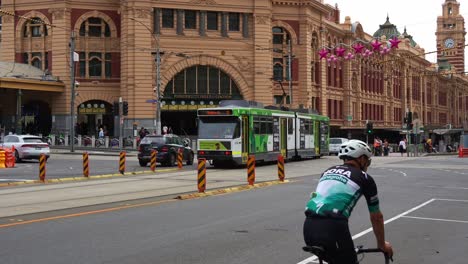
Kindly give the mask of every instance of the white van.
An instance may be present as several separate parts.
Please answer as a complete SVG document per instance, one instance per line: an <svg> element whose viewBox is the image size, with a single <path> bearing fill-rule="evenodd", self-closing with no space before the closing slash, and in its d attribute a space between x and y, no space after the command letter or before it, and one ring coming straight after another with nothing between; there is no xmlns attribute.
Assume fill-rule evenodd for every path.
<svg viewBox="0 0 468 264"><path fill-rule="evenodd" d="M341 144L346 143L344 142L350 141L346 138L330 138L329 141L329 151L330 155L333 154L338 155Z"/></svg>

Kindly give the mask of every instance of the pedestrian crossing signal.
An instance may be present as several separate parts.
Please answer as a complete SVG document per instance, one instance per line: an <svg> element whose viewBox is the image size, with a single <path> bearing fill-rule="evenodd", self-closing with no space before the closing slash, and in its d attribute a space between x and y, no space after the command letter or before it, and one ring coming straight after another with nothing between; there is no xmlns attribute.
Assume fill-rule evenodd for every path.
<svg viewBox="0 0 468 264"><path fill-rule="evenodd" d="M123 103L123 115L126 116L128 115L128 103L129 102L125 101Z"/></svg>

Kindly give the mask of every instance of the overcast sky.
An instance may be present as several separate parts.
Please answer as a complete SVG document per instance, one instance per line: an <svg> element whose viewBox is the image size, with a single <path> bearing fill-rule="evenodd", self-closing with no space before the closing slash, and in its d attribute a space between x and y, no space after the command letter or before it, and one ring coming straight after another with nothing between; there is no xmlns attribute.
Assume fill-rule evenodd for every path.
<svg viewBox="0 0 468 264"><path fill-rule="evenodd" d="M343 23L346 16L350 16L352 22L360 22L365 32L372 35L378 30L380 25L384 24L388 13L391 24L396 25L399 32L403 34L405 26L408 34L412 35L414 40L427 52L436 51L436 39L435 32L437 28L437 17L442 15L442 5L446 0L389 0L385 1L379 0L324 0L324 2L333 6L337 3L341 13L340 22ZM468 25L468 1L464 0L457 0L460 4L460 13L465 19L465 29ZM436 54L430 54L425 57L429 62L436 62ZM468 46L465 50L465 70L468 70ZM468 35L464 38L468 39Z"/></svg>

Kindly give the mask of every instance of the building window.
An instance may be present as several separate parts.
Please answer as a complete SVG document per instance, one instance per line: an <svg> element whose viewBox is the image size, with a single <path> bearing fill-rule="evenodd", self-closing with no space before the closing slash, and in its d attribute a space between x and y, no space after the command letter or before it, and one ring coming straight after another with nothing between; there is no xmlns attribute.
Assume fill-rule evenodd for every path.
<svg viewBox="0 0 468 264"><path fill-rule="evenodd" d="M111 53L105 53L103 58L103 54L99 52L92 52L88 53L84 52L79 52L80 60L79 67L80 77L85 78L112 78L112 67L111 69L112 62L112 58Z"/></svg>
<svg viewBox="0 0 468 264"><path fill-rule="evenodd" d="M183 70L174 76L167 85L164 91L164 97L169 98L175 94L208 94L214 97L218 95L229 95L236 100L241 98L239 89L234 80L232 80L223 70L209 66L196 65Z"/></svg>
<svg viewBox="0 0 468 264"><path fill-rule="evenodd" d="M25 26L23 30L23 37L27 37L31 36L32 37L36 37L47 36L48 32L47 27L40 18L35 17L28 21Z"/></svg>
<svg viewBox="0 0 468 264"><path fill-rule="evenodd" d="M273 27L272 31L273 35L273 44L288 44L288 42L290 39L290 35L284 28L280 27Z"/></svg>
<svg viewBox="0 0 468 264"><path fill-rule="evenodd" d="M274 100L275 104L290 104L290 99L289 95L284 96L280 95L274 95Z"/></svg>
<svg viewBox="0 0 468 264"><path fill-rule="evenodd" d="M185 29L196 29L196 17L197 19L196 11L189 10L185 10L184 15L185 13Z"/></svg>
<svg viewBox="0 0 468 264"><path fill-rule="evenodd" d="M279 58L274 58L273 61L273 77L275 81L283 81L284 79L283 61L283 59Z"/></svg>
<svg viewBox="0 0 468 264"><path fill-rule="evenodd" d="M210 30L218 30L218 13L216 12L207 12L207 29Z"/></svg>
<svg viewBox="0 0 468 264"><path fill-rule="evenodd" d="M229 31L240 31L240 14L238 13L229 13Z"/></svg>
<svg viewBox="0 0 468 264"><path fill-rule="evenodd" d="M172 9L162 9L162 27L165 28L174 28L174 10Z"/></svg>
<svg viewBox="0 0 468 264"><path fill-rule="evenodd" d="M100 18L95 17L91 17L81 24L80 29L80 36L97 37L110 37L111 35L110 28L108 24Z"/></svg>

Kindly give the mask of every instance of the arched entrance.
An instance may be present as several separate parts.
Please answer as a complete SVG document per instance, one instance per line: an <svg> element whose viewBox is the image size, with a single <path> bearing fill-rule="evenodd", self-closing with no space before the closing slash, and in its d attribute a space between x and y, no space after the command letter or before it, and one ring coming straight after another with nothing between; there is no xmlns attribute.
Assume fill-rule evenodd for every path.
<svg viewBox="0 0 468 264"><path fill-rule="evenodd" d="M239 99L243 99L237 84L227 73L220 69L212 66L200 65L196 65L185 69L176 74L168 83L164 89L163 100L161 101L162 107L161 118L163 126L171 127L174 134L187 135L197 135L196 118L196 112L198 108L216 107L221 100Z"/></svg>
<svg viewBox="0 0 468 264"><path fill-rule="evenodd" d="M114 129L114 120L112 112L112 105L104 101L100 100L89 100L79 105L77 110L78 116L76 127L76 133L80 135L97 136L99 128L103 128L106 136L113 136Z"/></svg>
<svg viewBox="0 0 468 264"><path fill-rule="evenodd" d="M22 134L30 134L39 135L37 134L47 135L50 133L52 125L51 114L51 109L48 103L41 101L31 101L24 105L22 111Z"/></svg>

